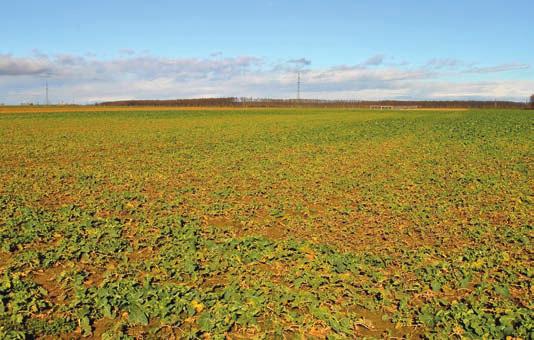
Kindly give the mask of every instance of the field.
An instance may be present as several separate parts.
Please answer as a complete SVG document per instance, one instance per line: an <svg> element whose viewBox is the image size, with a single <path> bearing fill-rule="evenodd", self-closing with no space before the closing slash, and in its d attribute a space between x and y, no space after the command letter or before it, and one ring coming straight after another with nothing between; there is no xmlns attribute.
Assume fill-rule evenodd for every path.
<svg viewBox="0 0 534 340"><path fill-rule="evenodd" d="M145 109L57 109L2 109L0 119L0 338L190 338L400 338L534 338L533 237L533 112L517 110L409 111L378 111L339 109Z"/></svg>

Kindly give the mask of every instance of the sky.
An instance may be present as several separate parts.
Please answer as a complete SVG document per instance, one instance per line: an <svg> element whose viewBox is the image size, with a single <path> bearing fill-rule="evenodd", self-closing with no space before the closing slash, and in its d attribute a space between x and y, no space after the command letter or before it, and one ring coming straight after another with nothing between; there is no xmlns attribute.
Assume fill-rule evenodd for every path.
<svg viewBox="0 0 534 340"><path fill-rule="evenodd" d="M45 83L48 82L50 101L83 104L122 99L160 99L235 96L246 97L295 98L297 73L301 73L301 98L320 99L399 99L468 100L472 99L525 101L534 90L534 0L451 0L447 1L339 0L248 1L242 0L212 1L144 1L130 0L54 1L0 0L0 104L45 103Z"/></svg>

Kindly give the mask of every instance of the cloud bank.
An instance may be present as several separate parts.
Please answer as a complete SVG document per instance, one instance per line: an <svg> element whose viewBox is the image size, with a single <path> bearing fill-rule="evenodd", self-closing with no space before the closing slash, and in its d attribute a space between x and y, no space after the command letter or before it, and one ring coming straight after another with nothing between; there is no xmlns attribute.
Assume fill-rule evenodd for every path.
<svg viewBox="0 0 534 340"><path fill-rule="evenodd" d="M0 102L14 104L25 102L44 102L44 82L48 80L51 102L91 103L112 100L135 99L162 99L231 96L290 98L296 95L296 70L301 71L302 85L302 97L324 99L490 99L523 100L534 90L534 80L522 80L499 79L498 76L509 72L522 72L530 69L530 64L512 63L484 66L449 58L437 58L420 65L390 63L388 57L378 54L351 65L336 65L328 67L313 67L310 58L301 57L275 62L256 56L225 57L219 52L205 58L166 58L138 52L128 49L122 49L115 58L103 59L93 55L77 55L67 54L49 55L34 51L33 55L24 57L0 53Z"/></svg>

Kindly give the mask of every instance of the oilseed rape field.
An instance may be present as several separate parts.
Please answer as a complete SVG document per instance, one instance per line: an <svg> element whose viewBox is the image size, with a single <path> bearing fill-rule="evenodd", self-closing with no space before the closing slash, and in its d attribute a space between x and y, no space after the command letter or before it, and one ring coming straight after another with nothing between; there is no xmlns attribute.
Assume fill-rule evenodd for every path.
<svg viewBox="0 0 534 340"><path fill-rule="evenodd" d="M4 107L0 109L0 338L189 339L269 339L420 338L531 339L534 335L533 199L534 115L526 110L444 110L376 111L357 109L285 108L212 109L71 107L22 108Z"/></svg>

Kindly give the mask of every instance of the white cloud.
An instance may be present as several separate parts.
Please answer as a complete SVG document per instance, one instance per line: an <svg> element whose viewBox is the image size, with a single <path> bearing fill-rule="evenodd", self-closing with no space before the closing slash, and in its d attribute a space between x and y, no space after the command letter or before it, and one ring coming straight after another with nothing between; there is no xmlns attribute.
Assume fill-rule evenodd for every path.
<svg viewBox="0 0 534 340"><path fill-rule="evenodd" d="M465 64L463 61L453 58L435 58L428 61L427 66L428 67L436 69L455 68L456 68Z"/></svg>
<svg viewBox="0 0 534 340"><path fill-rule="evenodd" d="M223 57L217 54L209 58L164 58L125 50L114 59L99 59L93 55L81 55L63 54L51 56L36 51L30 57L18 57L8 54L0 54L0 102L12 103L44 101L44 77L48 79L52 101L87 103L111 100L132 99L160 99L226 96L241 96L287 98L296 96L296 69L302 70L302 96L306 98L343 99L505 99L523 100L534 88L534 81L518 81L506 80L453 82L444 80L455 74L461 79L464 73L495 73L528 68L530 65L513 63L487 67L479 67L454 59L434 59L420 66L410 66L411 64L386 64L383 55L374 55L361 64L310 68L311 61L303 57L273 64L262 58L251 56ZM461 66L469 69L458 70Z"/></svg>
<svg viewBox="0 0 534 340"><path fill-rule="evenodd" d="M137 52L133 49L127 48L123 48L119 50L119 54L121 55L125 55L130 56L135 54Z"/></svg>
<svg viewBox="0 0 534 340"><path fill-rule="evenodd" d="M502 64L494 66L484 67L472 67L463 71L466 73L491 73L504 72L516 70L522 70L529 69L531 65L520 63L509 63L507 64Z"/></svg>
<svg viewBox="0 0 534 340"><path fill-rule="evenodd" d="M288 63L290 63L301 66L309 66L311 64L311 60L304 58L297 58L299 59L294 59L288 60Z"/></svg>
<svg viewBox="0 0 534 340"><path fill-rule="evenodd" d="M376 66L381 65L384 61L384 55L380 54L378 54L373 56L372 56L365 61L364 60L363 65L368 66Z"/></svg>
<svg viewBox="0 0 534 340"><path fill-rule="evenodd" d="M0 54L0 76L7 76L30 75L43 75L51 72L53 66L50 62L48 58L44 57L20 58L15 57L9 54Z"/></svg>

